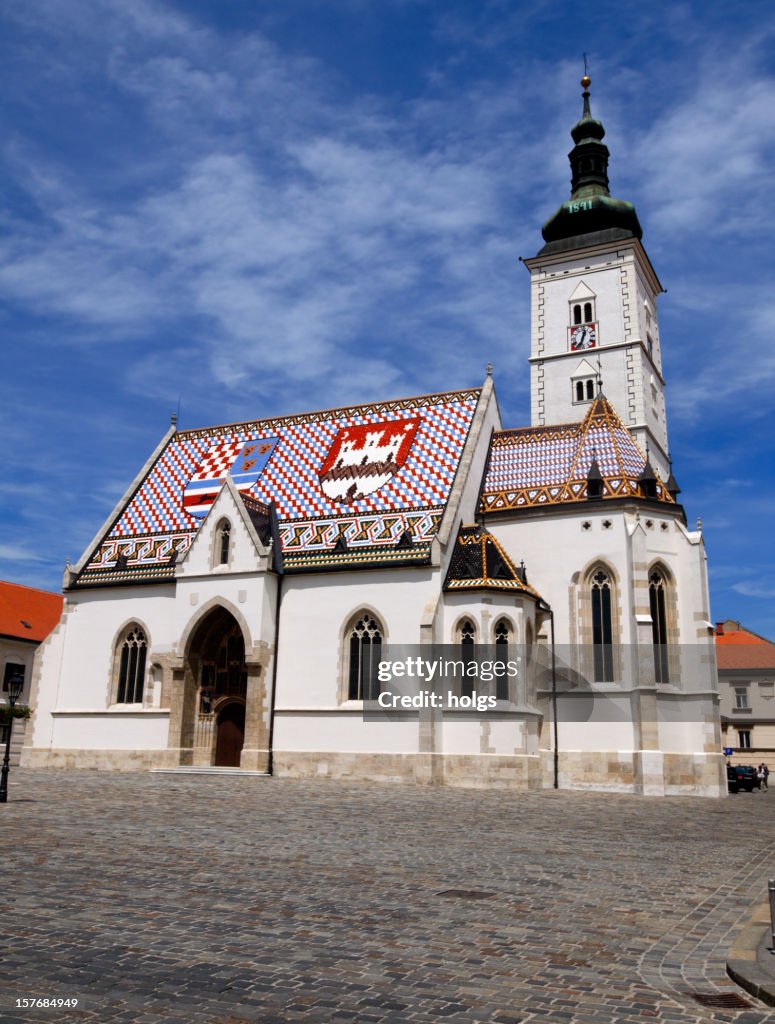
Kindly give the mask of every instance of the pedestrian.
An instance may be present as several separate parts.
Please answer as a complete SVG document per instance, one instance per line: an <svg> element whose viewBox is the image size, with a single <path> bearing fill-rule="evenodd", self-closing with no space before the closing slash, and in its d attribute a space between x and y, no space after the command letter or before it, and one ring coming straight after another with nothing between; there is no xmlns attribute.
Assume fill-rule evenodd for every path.
<svg viewBox="0 0 775 1024"><path fill-rule="evenodd" d="M765 772L765 766L763 763L758 766L757 772L757 776L759 781L759 789L767 788L767 782Z"/></svg>
<svg viewBox="0 0 775 1024"><path fill-rule="evenodd" d="M768 789L768 783L769 769L767 764L763 763L764 780L763 783L765 789Z"/></svg>

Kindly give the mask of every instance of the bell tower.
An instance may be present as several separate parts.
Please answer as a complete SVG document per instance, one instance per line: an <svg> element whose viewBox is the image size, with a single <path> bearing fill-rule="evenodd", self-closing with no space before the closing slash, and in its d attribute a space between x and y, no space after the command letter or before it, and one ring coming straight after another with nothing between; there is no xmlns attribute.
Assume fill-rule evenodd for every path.
<svg viewBox="0 0 775 1024"><path fill-rule="evenodd" d="M610 195L608 172L609 149L603 142L605 128L591 115L588 75L582 79L583 115L570 131L575 145L569 154L571 169L571 196L542 227L544 245L535 257L524 261L531 275L531 420L533 427L582 420L596 394L602 389L643 450L648 449L652 463L664 481L670 473L657 301L663 290L641 242L642 230L633 204Z"/></svg>

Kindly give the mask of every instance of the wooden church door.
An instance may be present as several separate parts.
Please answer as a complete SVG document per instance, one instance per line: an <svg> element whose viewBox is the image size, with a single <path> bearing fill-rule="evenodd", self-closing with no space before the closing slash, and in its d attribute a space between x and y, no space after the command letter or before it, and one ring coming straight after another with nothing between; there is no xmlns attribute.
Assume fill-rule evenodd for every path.
<svg viewBox="0 0 775 1024"><path fill-rule="evenodd" d="M245 706L239 703L233 702L226 705L218 715L215 761L215 766L230 767L239 767L241 753L244 742L245 716Z"/></svg>

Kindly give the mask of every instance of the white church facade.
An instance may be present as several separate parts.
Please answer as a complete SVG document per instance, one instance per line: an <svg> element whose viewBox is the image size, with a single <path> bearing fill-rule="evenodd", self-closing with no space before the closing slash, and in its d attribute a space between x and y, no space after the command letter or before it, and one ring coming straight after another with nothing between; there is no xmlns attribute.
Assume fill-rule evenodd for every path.
<svg viewBox="0 0 775 1024"><path fill-rule="evenodd" d="M289 776L537 789L556 785L645 793L722 795L726 790L705 554L701 533L688 528L670 463L657 309L661 287L645 251L634 207L609 195L603 126L591 116L586 78L583 116L573 129L572 196L544 227L544 248L526 263L532 280L531 427L503 429L491 375L471 389L195 430L171 427L76 565L66 570L63 618L41 651L23 760L25 765L133 770L220 767ZM380 698L379 664L403 650L455 653L466 666L492 651L520 666L513 678L490 680L488 710L409 708L370 714ZM471 685L460 678L456 697L471 695Z"/></svg>

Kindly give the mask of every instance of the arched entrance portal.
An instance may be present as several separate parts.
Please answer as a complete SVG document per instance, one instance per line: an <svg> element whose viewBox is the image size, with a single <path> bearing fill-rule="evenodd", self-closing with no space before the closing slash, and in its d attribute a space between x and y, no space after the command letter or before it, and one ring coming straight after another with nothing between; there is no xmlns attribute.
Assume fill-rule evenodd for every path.
<svg viewBox="0 0 775 1024"><path fill-rule="evenodd" d="M215 766L232 767L239 767L241 753L244 742L245 720L245 705L235 701L231 701L222 706L217 715L215 758Z"/></svg>
<svg viewBox="0 0 775 1024"><path fill-rule="evenodd" d="M230 612L219 605L201 622L192 639L189 651L189 668L196 685L194 739L194 763L239 767L245 732L245 706L247 694L247 674L244 639L240 625Z"/></svg>

